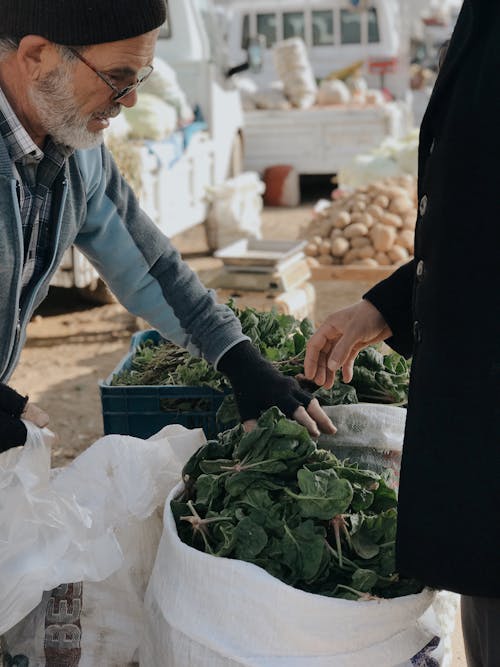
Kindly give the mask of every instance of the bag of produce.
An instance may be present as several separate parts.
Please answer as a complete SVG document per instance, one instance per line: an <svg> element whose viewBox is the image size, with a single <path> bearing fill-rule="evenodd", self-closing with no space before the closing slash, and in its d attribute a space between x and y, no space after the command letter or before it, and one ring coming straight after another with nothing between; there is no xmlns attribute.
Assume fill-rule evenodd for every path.
<svg viewBox="0 0 500 667"><path fill-rule="evenodd" d="M305 109L314 105L317 93L317 85L304 41L299 36L275 43L273 50L273 57L276 70L283 85L283 92L293 106Z"/></svg>
<svg viewBox="0 0 500 667"><path fill-rule="evenodd" d="M175 130L177 126L177 113L175 108L157 96L149 93L141 92L137 96L137 103L132 107L124 108L123 113L130 127L129 135L131 139L144 140L161 141L169 137Z"/></svg>
<svg viewBox="0 0 500 667"><path fill-rule="evenodd" d="M146 632L140 655L142 665L225 667L359 667L369 665L392 667L408 662L428 645L435 647L435 628L422 620L436 595L415 581L400 578L394 570L394 544L397 496L380 475L339 460L332 453L317 449L304 428L284 418L274 407L259 418L257 428L246 435L240 426L225 432L198 451L184 466L182 483L169 495L164 514L164 530L146 597Z"/></svg>
<svg viewBox="0 0 500 667"><path fill-rule="evenodd" d="M136 661L143 629L143 600L162 530L160 508L170 490L176 485L185 459L206 441L201 428L190 431L178 425L170 425L148 440L118 435L106 436L95 443L64 469L50 471L50 443L41 431L29 425L29 439L25 446L9 450L0 456L0 486L2 493L0 523L9 538L0 542L0 627L6 664L35 667L50 665L74 665L80 667L122 667Z"/></svg>

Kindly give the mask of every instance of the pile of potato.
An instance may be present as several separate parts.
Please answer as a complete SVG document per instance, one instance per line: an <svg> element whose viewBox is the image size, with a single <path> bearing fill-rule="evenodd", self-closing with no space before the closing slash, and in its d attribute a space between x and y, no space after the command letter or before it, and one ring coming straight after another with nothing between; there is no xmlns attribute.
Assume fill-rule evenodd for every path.
<svg viewBox="0 0 500 667"><path fill-rule="evenodd" d="M306 237L309 241L305 251L311 266L326 265L362 265L370 267L397 265L404 263L413 255L414 245L414 232L417 213L417 191L416 180L413 176L405 175L400 177L388 178L358 188L351 193L340 198L324 209L317 212L306 233Z"/></svg>

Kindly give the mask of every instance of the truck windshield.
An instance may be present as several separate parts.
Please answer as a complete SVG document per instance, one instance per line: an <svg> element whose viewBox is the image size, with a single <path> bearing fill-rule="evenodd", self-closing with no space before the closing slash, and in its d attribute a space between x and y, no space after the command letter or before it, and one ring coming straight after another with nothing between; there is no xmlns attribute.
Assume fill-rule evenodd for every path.
<svg viewBox="0 0 500 667"><path fill-rule="evenodd" d="M313 46L334 45L334 25L333 10L314 10L312 13L312 32Z"/></svg>
<svg viewBox="0 0 500 667"><path fill-rule="evenodd" d="M368 43L376 43L380 42L380 38L377 9L373 7L368 9Z"/></svg>
<svg viewBox="0 0 500 667"><path fill-rule="evenodd" d="M361 44L361 28L360 13L345 9L341 9L341 40L342 44Z"/></svg>
<svg viewBox="0 0 500 667"><path fill-rule="evenodd" d="M300 37L305 40L305 20L303 12L283 12L283 33L284 39L295 37Z"/></svg>
<svg viewBox="0 0 500 667"><path fill-rule="evenodd" d="M257 14L257 33L264 36L266 41L266 47L270 49L277 40L277 26L276 15L273 13L263 13L261 14Z"/></svg>

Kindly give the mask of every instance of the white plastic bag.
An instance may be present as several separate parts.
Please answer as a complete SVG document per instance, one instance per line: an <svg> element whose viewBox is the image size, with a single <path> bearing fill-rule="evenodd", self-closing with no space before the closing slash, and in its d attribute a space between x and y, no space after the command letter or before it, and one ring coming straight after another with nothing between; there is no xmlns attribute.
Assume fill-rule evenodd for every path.
<svg viewBox="0 0 500 667"><path fill-rule="evenodd" d="M406 416L406 408L380 404L360 403L347 405L329 406L324 409L337 428L337 432L334 436L322 435L319 441L319 446L331 450L340 459L348 458L378 473L386 471L390 475L389 480L394 487L398 486Z"/></svg>
<svg viewBox="0 0 500 667"><path fill-rule="evenodd" d="M214 557L191 548L179 540L169 501L182 489L180 484L168 497L164 513L164 529L146 596L146 635L140 651L141 667L186 667L190 665L208 667L362 667L369 666L392 667L412 657L432 638L433 632L418 620L433 602L434 594L430 591L391 600L355 602L306 593L285 584L255 565L243 561Z"/></svg>
<svg viewBox="0 0 500 667"><path fill-rule="evenodd" d="M207 234L211 248L220 248L242 238L261 238L261 214L263 207L263 201L262 194L266 188L256 172L246 172L226 181L220 185L210 188L207 194L211 207L207 222Z"/></svg>
<svg viewBox="0 0 500 667"><path fill-rule="evenodd" d="M50 473L50 443L46 433L28 424L28 440L24 447L9 450L0 456L0 526L2 538L0 542L0 635L10 629L39 604L43 593L67 582L102 581L118 571L125 561L117 534L135 521L145 520L163 503L168 492L178 481L183 464L205 440L202 430L190 431L180 426L169 426L149 440L116 435L106 436L95 443L67 467Z"/></svg>

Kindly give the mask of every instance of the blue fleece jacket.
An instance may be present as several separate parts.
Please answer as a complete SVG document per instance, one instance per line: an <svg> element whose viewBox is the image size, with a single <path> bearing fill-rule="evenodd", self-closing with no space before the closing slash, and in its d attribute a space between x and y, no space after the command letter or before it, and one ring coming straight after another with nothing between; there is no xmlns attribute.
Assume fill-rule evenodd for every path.
<svg viewBox="0 0 500 667"><path fill-rule="evenodd" d="M15 368L26 336L26 327L34 311L47 295L50 281L66 250L74 243L87 257L119 300L130 312L143 318L160 331L164 337L188 349L192 354L201 355L215 365L230 347L247 338L242 334L240 323L228 307L216 303L213 292L204 288L197 277L183 261L168 239L141 209L130 187L122 177L108 150L104 145L88 150L75 151L66 161L61 196L54 198L52 246L50 265L20 305L23 252L23 235L12 164L4 142L0 137L0 381L7 381Z"/></svg>

